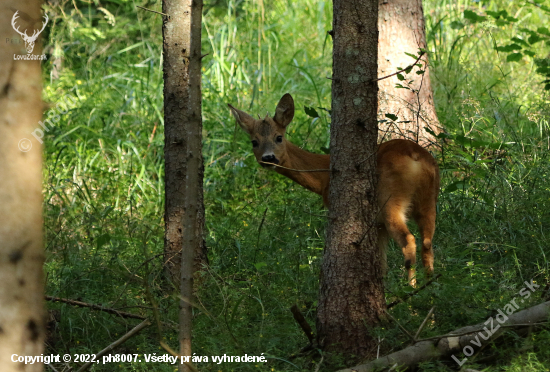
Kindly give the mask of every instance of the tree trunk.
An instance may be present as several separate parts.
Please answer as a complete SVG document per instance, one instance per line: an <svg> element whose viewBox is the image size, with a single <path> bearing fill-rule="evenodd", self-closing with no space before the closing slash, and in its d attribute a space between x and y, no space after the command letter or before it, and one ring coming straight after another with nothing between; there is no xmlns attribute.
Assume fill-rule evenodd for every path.
<svg viewBox="0 0 550 372"><path fill-rule="evenodd" d="M379 120L387 120L380 124L379 136L381 141L385 141L395 138L406 138L417 142L425 146L436 140L425 130L426 126L436 133L440 133L440 126L435 109L429 71L427 66L428 56L424 55L421 60L424 72L423 76L416 74L417 68L405 75L406 81L401 81L395 76L379 81ZM420 48L426 49L425 25L421 0L379 0L379 16L378 25L380 41L379 45L378 76L383 77L396 72L398 67L405 68L414 63L415 59L404 53L417 54ZM399 117L396 121L389 120L384 114L392 114ZM410 79L415 80L409 85L409 89L397 88L396 83L406 87Z"/></svg>
<svg viewBox="0 0 550 372"><path fill-rule="evenodd" d="M343 353L349 357L365 358L375 350L376 343L367 328L377 324L385 306L382 276L381 258L377 248L377 230L373 225L378 211L376 195L377 87L376 79L377 63L377 21L378 5L376 0L361 0L352 2L335 0L333 27L334 34L332 99L330 207L326 244L321 272L317 327L319 345L325 350Z"/></svg>
<svg viewBox="0 0 550 372"><path fill-rule="evenodd" d="M42 101L41 62L30 60L14 60L14 55L28 55L24 43L3 43L3 51L0 55L0 370L4 372L19 371L42 371L42 363L27 364L11 361L13 353L21 357L42 355L45 335L43 305L43 277L42 204L42 148L39 142L30 142L31 134L39 125L44 107ZM42 19L41 2L35 0L24 2L12 0L4 2L0 20L0 34L12 38L18 36L11 25L15 10L19 10L19 15L26 14L35 19ZM40 56L42 48L38 40L31 54ZM27 35L33 34L32 27L42 26L38 24L28 26ZM17 26L24 32L21 19L16 17Z"/></svg>
<svg viewBox="0 0 550 372"><path fill-rule="evenodd" d="M196 199L197 211L195 233L200 242L196 247L194 258L194 271L198 271L207 261L207 248L203 238L204 226L204 209L202 184L204 171L201 146L196 146L202 142L202 124L200 80L200 52L189 57L191 23L184 25L183 17L191 17L183 8L190 8L190 0L186 0L185 4L174 1L165 1L163 4L164 14L167 8L174 9L172 18L179 21L165 21L163 26L164 44L163 52L164 60L164 106L165 128L165 260L166 275L175 283L180 283L181 254L183 242L183 226L185 206L185 197L188 153L187 146L189 146L195 157L193 161L198 161L198 173L192 176L198 186ZM202 7L202 1L194 0L193 9ZM197 37L200 41L200 30L196 30ZM195 143L188 144L190 140ZM185 32L184 27L189 28Z"/></svg>
<svg viewBox="0 0 550 372"><path fill-rule="evenodd" d="M180 306L180 354L191 356L191 333L193 286L194 273L205 259L205 247L203 238L204 222L204 211L202 185L203 179L202 140L201 85L201 34L202 0L164 0L163 5L163 12L170 16L163 22L164 52L165 165L166 172L165 249L165 260L168 273L174 283L179 283L181 297ZM188 367L182 363L179 370L186 371Z"/></svg>

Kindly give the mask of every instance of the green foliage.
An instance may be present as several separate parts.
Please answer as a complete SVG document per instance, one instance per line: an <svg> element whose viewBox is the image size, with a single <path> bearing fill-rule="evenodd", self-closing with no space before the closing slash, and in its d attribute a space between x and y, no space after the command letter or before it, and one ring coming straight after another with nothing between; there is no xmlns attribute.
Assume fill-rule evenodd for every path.
<svg viewBox="0 0 550 372"><path fill-rule="evenodd" d="M194 349L198 355L267 355L268 365L201 363L200 370L304 370L316 365L308 358L288 358L308 342L287 309L296 302L312 325L315 321L319 270L323 252L326 215L319 197L256 164L248 138L236 125L227 108L227 102L255 114L274 113L275 104L286 91L292 93L299 108L288 130L289 140L314 152L328 152L331 60L331 2L319 1L217 1L205 3L203 36L203 103L206 223L210 265L200 274L194 322ZM436 307L434 318L421 333L425 338L484 320L512 299L528 279L544 285L549 279L547 227L550 223L548 137L550 70L548 62L547 2L536 0L537 6L521 2L426 2L425 8L431 75L438 116L446 131L439 135L442 184L435 240L435 271L444 275L438 281L391 312L410 331L417 330L432 305ZM44 205L47 289L49 295L78 299L152 317L156 305L164 326L161 335L173 348L177 348L177 295L167 295L162 269L164 190L161 15L134 8L138 5L160 11L160 1L135 3L122 1L60 3L44 5L51 19L47 31L44 98L51 108L68 96L76 101L45 136ZM102 349L136 324L105 314L58 304L48 304L61 312L57 339L51 341L58 352L93 353ZM498 356L490 371L542 370L550 361L547 330L524 339L510 337L510 345L486 350ZM401 251L393 244L388 252L387 302L412 291L406 284ZM117 353L161 353L158 331L155 325L124 344ZM396 350L410 342L394 323L374 330L383 340L382 351ZM122 371L174 370L169 365L120 363L115 368ZM452 363L426 363L421 370L452 370ZM112 371L115 365L96 365L95 371ZM524 306L540 301L535 295ZM387 114L389 120L398 120L397 115Z"/></svg>

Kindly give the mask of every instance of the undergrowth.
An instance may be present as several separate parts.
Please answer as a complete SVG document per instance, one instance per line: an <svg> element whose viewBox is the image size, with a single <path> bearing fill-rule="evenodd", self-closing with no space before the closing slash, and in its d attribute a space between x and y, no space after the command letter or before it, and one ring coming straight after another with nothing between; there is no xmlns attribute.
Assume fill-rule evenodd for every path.
<svg viewBox="0 0 550 372"><path fill-rule="evenodd" d="M217 0L205 3L203 37L203 119L204 184L209 264L200 274L194 318L194 351L210 361L197 364L201 371L302 370L314 368L316 361L308 357L290 357L308 343L288 309L295 303L314 325L320 263L323 251L326 216L320 198L288 180L258 167L245 134L238 129L227 108L227 102L254 114L274 113L275 104L284 93L292 93L298 110L288 132L289 140L315 153L328 146L330 116L326 110L318 110L322 117L313 119L304 113L303 106L330 109L331 41L332 3L325 1L249 1ZM158 337L177 348L177 295L165 291L162 270L164 191L161 15L135 8L135 4L160 12L160 1L132 2L113 0L103 2L48 2L44 7L50 17L45 40L44 99L50 106L47 116L66 94L77 102L45 136L44 204L47 295L76 299L147 316L158 306L163 328L149 327L117 349L116 353L163 354ZM427 1L424 6L436 109L446 132L440 136L441 151L435 153L441 169L441 189L435 239L435 272L443 274L439 280L390 312L409 331L415 332L433 305L436 311L421 335L426 338L484 321L516 296L530 279L542 286L522 307L540 302L549 274L550 187L546 181L550 173L549 98L534 58L526 55L517 62L495 48L506 44L523 29L535 29L549 18L547 13L524 2ZM51 352L97 353L138 323L133 320L51 302L48 308L57 311L57 327L48 340ZM523 339L509 332L506 343L491 345L484 353L495 358L482 364L479 357L469 362L488 371L543 371L550 363L548 327ZM392 244L388 255L389 273L386 283L388 303L412 290L406 284L401 251ZM401 349L410 342L396 324L390 323L375 331L385 352ZM174 365L141 362L93 366L95 371L173 371ZM268 359L267 364L241 363L215 364L210 355L262 355ZM467 10L481 16L504 9L518 21L499 26L494 19L475 21ZM456 371L457 365L448 361L423 363L421 371ZM540 57L549 54L547 39L533 44Z"/></svg>

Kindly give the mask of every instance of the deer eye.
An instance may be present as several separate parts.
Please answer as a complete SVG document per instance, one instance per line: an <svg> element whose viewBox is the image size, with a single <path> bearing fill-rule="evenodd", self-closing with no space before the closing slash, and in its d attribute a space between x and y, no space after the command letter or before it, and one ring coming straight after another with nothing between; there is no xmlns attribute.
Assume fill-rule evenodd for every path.
<svg viewBox="0 0 550 372"><path fill-rule="evenodd" d="M284 136L280 135L276 137L276 141L277 143L281 143L283 139L283 137Z"/></svg>
<svg viewBox="0 0 550 372"><path fill-rule="evenodd" d="M259 143L258 145L258 141L254 140L251 141L254 148L258 147Z"/></svg>

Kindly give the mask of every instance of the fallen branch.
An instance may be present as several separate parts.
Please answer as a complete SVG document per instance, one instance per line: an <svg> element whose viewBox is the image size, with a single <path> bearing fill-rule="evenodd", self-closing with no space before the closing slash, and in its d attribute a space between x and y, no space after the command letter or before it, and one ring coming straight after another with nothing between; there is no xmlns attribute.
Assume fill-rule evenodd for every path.
<svg viewBox="0 0 550 372"><path fill-rule="evenodd" d="M428 320L432 314L435 308L435 306L431 308L424 320L421 324L414 337L413 340L415 343L418 342L418 338L421 332Z"/></svg>
<svg viewBox="0 0 550 372"><path fill-rule="evenodd" d="M294 304L290 309L296 322L298 323L306 335L309 340L310 344L312 344L314 340L313 332L312 329L309 324L304 317L296 304Z"/></svg>
<svg viewBox="0 0 550 372"><path fill-rule="evenodd" d="M410 367L429 360L445 357L461 353L467 347L479 347L493 341L495 337L502 333L504 329L511 327L530 327L545 322L549 319L550 309L550 300L543 303L507 316L507 320L500 324L497 321L489 322L488 321L471 326L464 327L454 331L450 334L436 337L433 339L424 339L415 344L397 352L388 355L365 364L342 370L339 372L368 372L400 366L405 366ZM487 340L483 337L479 337L478 332L486 336L491 333ZM495 332L488 332L492 330Z"/></svg>
<svg viewBox="0 0 550 372"><path fill-rule="evenodd" d="M437 274L431 279L423 285L417 289L409 293L405 296L403 298L399 298L396 300L387 305L386 309L389 309L394 306L400 303L404 302L409 298L415 295L425 288L431 284L440 277L441 277L441 274Z"/></svg>
<svg viewBox="0 0 550 372"><path fill-rule="evenodd" d="M105 307L101 305L92 304L79 301L61 298L50 296L45 296L45 299L49 301L66 303L74 306L81 307L85 307L100 311L106 312L112 314L125 318L132 318L136 319L145 320L146 317L139 315L126 312L119 311L115 309Z"/></svg>
<svg viewBox="0 0 550 372"><path fill-rule="evenodd" d="M148 319L146 319L116 341L111 344L99 352L94 356L96 356L95 361L91 361L84 364L81 368L76 371L78 372L82 372L88 369L92 365L96 364L97 361L104 355L113 350L132 337L138 333L143 329L151 324Z"/></svg>

